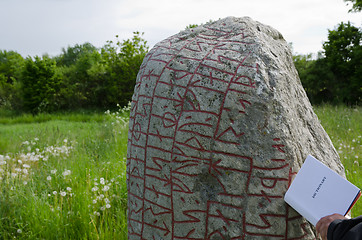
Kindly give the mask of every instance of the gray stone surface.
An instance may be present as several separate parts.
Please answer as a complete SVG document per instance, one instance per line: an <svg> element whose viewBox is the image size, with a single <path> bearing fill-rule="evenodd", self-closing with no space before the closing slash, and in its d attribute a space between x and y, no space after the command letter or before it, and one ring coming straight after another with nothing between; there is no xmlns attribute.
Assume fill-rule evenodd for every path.
<svg viewBox="0 0 362 240"><path fill-rule="evenodd" d="M145 57L137 78L130 117L127 167L128 201L128 239L315 239L314 228L284 202L283 197L288 185L308 154L312 154L342 175L344 171L333 145L317 119L302 87L292 60L292 55L286 42L277 30L248 18L228 18L183 31L160 42Z"/></svg>

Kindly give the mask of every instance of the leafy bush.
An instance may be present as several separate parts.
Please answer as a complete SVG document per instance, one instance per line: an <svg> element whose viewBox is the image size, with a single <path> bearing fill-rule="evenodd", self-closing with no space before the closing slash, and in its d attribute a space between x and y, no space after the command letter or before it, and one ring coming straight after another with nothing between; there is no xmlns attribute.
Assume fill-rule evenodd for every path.
<svg viewBox="0 0 362 240"><path fill-rule="evenodd" d="M294 62L297 69L303 85L310 99L313 104L319 104L323 102L327 102L335 104L345 103L350 105L361 104L362 89L361 85L362 67L362 48L361 44L362 36L362 31L348 23L341 22L335 30L329 30L328 40L323 45L324 52L318 55L316 60L312 59L312 55L300 55L294 56Z"/></svg>
<svg viewBox="0 0 362 240"><path fill-rule="evenodd" d="M24 65L24 60L21 55L13 51L0 51L0 108L10 110L19 110L22 108L21 77L21 71Z"/></svg>
<svg viewBox="0 0 362 240"><path fill-rule="evenodd" d="M36 56L34 60L29 56L25 61L25 65L22 74L22 87L24 106L25 110L35 113L45 111L51 111L58 110L58 99L61 83L62 85L62 78L58 73L56 69L56 61L44 55L42 58Z"/></svg>
<svg viewBox="0 0 362 240"><path fill-rule="evenodd" d="M33 113L83 109L114 109L117 104L124 106L131 100L137 75L142 61L148 50L147 42L142 37L143 33L134 32L133 38L121 41L116 37L116 42L109 41L99 50L90 43L78 44L63 49L60 55L52 58L46 55L39 57L29 57L24 60L21 55L15 52L0 51L0 110L21 110Z"/></svg>

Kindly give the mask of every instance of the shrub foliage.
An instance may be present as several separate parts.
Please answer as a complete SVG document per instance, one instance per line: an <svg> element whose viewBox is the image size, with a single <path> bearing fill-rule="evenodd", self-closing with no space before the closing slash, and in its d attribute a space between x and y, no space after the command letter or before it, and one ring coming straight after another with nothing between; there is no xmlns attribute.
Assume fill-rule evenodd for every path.
<svg viewBox="0 0 362 240"><path fill-rule="evenodd" d="M295 65L298 71L303 85L312 103L317 104L323 102L327 102L336 104L341 103L352 105L361 103L362 89L361 81L362 77L362 48L361 44L362 38L362 30L356 27L352 26L350 22L346 23L341 22L334 30L329 30L328 41L324 42L323 47L323 52L319 54L317 59L312 59L312 55L300 55L294 56Z"/></svg>
<svg viewBox="0 0 362 240"><path fill-rule="evenodd" d="M117 104L124 106L131 100L138 70L148 49L147 43L142 37L143 33L135 32L131 39L120 41L116 35L116 42L108 41L100 50L90 43L78 44L64 48L59 56L51 57L45 55L41 57L37 56L24 58L19 54L13 51L0 51L0 108L29 112L33 113L83 109L109 109L116 108Z"/></svg>

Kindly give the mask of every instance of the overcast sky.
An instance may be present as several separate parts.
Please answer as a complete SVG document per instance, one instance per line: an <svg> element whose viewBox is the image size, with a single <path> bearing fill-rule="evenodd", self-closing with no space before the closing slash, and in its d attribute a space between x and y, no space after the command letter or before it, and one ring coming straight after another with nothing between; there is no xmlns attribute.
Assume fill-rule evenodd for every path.
<svg viewBox="0 0 362 240"><path fill-rule="evenodd" d="M63 47L89 42L97 47L101 47L109 40L115 40L115 35L119 35L121 40L131 38L134 31L145 32L144 38L150 47L162 40L185 29L189 24L198 24L230 16L240 17L248 16L255 20L273 27L282 33L287 42L293 42L294 52L303 54L310 53L316 53L322 49L322 42L327 40L328 29L332 29L341 22L351 21L356 27L361 27L362 19L362 13L348 13L349 8L343 0L0 0L0 50L15 50L25 57L29 55L33 56L47 53L52 56L60 54Z"/></svg>

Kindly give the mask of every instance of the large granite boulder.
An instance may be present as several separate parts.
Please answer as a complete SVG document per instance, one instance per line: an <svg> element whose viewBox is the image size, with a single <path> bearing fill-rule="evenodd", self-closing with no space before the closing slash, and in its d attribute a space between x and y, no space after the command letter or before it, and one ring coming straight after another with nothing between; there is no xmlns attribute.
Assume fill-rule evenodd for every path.
<svg viewBox="0 0 362 240"><path fill-rule="evenodd" d="M287 43L277 30L248 18L228 18L183 31L160 42L145 57L137 78L130 117L127 167L128 201L128 239L316 239L314 228L283 201L283 197L292 179L308 154L312 154L339 173L344 174L338 155L316 116L302 86L292 60L292 55Z"/></svg>

